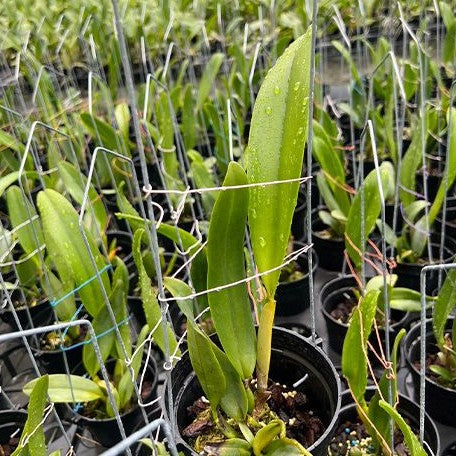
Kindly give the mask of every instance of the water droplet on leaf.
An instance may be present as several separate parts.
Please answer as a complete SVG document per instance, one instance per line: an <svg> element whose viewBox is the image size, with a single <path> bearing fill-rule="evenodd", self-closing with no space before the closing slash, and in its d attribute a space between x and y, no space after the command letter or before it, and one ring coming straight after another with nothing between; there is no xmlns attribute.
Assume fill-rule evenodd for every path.
<svg viewBox="0 0 456 456"><path fill-rule="evenodd" d="M265 247L266 245L266 240L262 237L259 238L259 242L261 246L261 247Z"/></svg>
<svg viewBox="0 0 456 456"><path fill-rule="evenodd" d="M275 85L274 92L276 95L280 94L280 89L277 85L276 87Z"/></svg>
<svg viewBox="0 0 456 456"><path fill-rule="evenodd" d="M269 105L268 107L266 107L265 111L267 115L271 115L272 111L272 109Z"/></svg>

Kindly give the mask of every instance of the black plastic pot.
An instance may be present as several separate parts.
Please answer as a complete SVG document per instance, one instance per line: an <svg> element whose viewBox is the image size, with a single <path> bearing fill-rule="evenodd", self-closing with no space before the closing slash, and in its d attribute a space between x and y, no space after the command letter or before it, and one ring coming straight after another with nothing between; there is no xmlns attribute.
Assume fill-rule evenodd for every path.
<svg viewBox="0 0 456 456"><path fill-rule="evenodd" d="M86 428L91 434L94 439L104 447L109 448L122 440L121 433L115 418L97 419L87 417L77 412L67 404L66 408L70 413L78 422L78 424ZM135 401L132 408L128 411L120 415L126 436L130 435L140 423L144 423L141 409ZM150 402L157 394L157 387L158 373L157 366L154 359L150 357L148 363L146 373L144 379L151 382L150 392L143 400L144 403ZM144 409L149 414L155 411L158 415L157 402L152 405ZM114 368L114 361L106 361L106 368L110 374ZM154 419L160 417L154 414Z"/></svg>
<svg viewBox="0 0 456 456"><path fill-rule="evenodd" d="M401 415L415 431L419 431L419 420L420 412L419 405L400 393L399 396L399 401L398 410ZM429 415L426 412L425 416L424 431L424 439L434 455L440 455L440 437L436 425ZM345 391L342 395L342 405L338 419L338 426L340 426L347 421L353 422L358 421L358 414L356 410L356 406L349 391ZM370 400L373 396L376 390L376 387L368 387L366 394L366 399Z"/></svg>
<svg viewBox="0 0 456 456"><path fill-rule="evenodd" d="M35 305L28 308L24 305L15 309L16 314L23 329L30 328L31 324L35 327L43 326L51 323L54 318L54 314L50 305L49 301L46 299ZM15 330L19 330L15 320L13 312L10 308L8 300L4 296L3 294L0 294L3 298L3 307L0 313L0 319L5 323ZM11 295L11 299L13 303L22 301L22 297L19 291L15 290Z"/></svg>
<svg viewBox="0 0 456 456"><path fill-rule="evenodd" d="M454 426L455 422L456 390L445 387L430 378L426 377L425 382L425 388L426 410L429 415L441 423ZM421 327L418 323L409 332L405 339L404 347L407 363L413 379L415 399L419 401L420 383L420 378L419 369L415 364L420 362L420 349L421 339L420 335ZM432 318L426 321L426 353L436 353L438 350L433 332L432 323ZM450 330L453 324L454 318L448 318L446 329Z"/></svg>
<svg viewBox="0 0 456 456"><path fill-rule="evenodd" d="M7 444L13 434L19 438L20 437L25 423L27 419L27 412L22 410L0 410L0 445Z"/></svg>
<svg viewBox="0 0 456 456"><path fill-rule="evenodd" d="M422 268L426 264L402 263L398 263L394 273L398 275L397 287L403 287L410 288L417 291L420 291L420 276ZM453 261L456 250L456 241L447 236L444 242L443 257L443 263L450 263ZM434 289L438 286L438 271L434 271L426 273L426 294L431 294ZM435 263L440 263L439 259L440 253L440 234L435 233L431 235L431 245L433 258Z"/></svg>
<svg viewBox="0 0 456 456"><path fill-rule="evenodd" d="M328 444L333 434L340 406L340 382L336 370L325 353L306 339L288 330L275 327L273 331L271 360L270 377L273 381L291 385L308 374L308 378L296 389L305 392L310 401L310 406L316 408L322 420L326 426L326 432L308 449L315 456L325 456ZM172 371L171 385L174 402L174 416L179 432L190 424L186 409L204 394L192 368L188 352L186 352ZM176 437L176 443L182 446L185 454L192 455L196 454L178 433ZM164 410L168 409L165 402Z"/></svg>
<svg viewBox="0 0 456 456"><path fill-rule="evenodd" d="M337 239L327 238L321 235L320 233L328 228L320 219L318 215L318 210L314 210L312 213L312 237L313 247L319 259L319 266L324 269L332 271L341 271L343 267L345 244L343 239Z"/></svg>
<svg viewBox="0 0 456 456"><path fill-rule="evenodd" d="M326 284L321 290L320 295L321 308L327 327L329 345L336 353L341 354L346 334L348 329L348 325L341 323L330 314L340 302L344 294L354 297L352 289L358 287L358 283L353 276L348 275L333 279ZM406 324L409 314L407 313L392 309L391 316L395 322L390 327L390 341L394 339L401 328ZM378 353L380 349L376 335L373 332L369 340ZM372 364L378 364L379 362L376 357L369 352L369 358ZM379 329L379 333L381 341L384 347L385 333L383 329Z"/></svg>
<svg viewBox="0 0 456 456"><path fill-rule="evenodd" d="M310 306L309 291L308 258L306 253L299 256L296 260L305 276L300 279L292 282L287 282L279 283L275 295L276 303L277 301L276 312L276 316L289 316L296 315L306 310ZM315 252L311 251L313 262L312 276L314 276L318 265L318 259ZM301 248L305 245L299 242L294 242L294 250Z"/></svg>
<svg viewBox="0 0 456 456"><path fill-rule="evenodd" d="M456 441L455 441L451 443L443 450L442 455L443 456L456 456Z"/></svg>
<svg viewBox="0 0 456 456"><path fill-rule="evenodd" d="M304 324L296 322L276 322L275 325L279 327L284 328L305 338L310 340L312 336L312 329L308 326ZM316 333L316 345L323 349L322 339Z"/></svg>
<svg viewBox="0 0 456 456"><path fill-rule="evenodd" d="M31 343L31 349L34 357L38 362L41 368L48 374L57 374L71 372L82 362L82 345L78 345L74 347L66 347L65 351L59 349L57 350L45 350L37 348ZM66 367L68 364L68 372ZM65 356L66 358L66 364L65 361Z"/></svg>

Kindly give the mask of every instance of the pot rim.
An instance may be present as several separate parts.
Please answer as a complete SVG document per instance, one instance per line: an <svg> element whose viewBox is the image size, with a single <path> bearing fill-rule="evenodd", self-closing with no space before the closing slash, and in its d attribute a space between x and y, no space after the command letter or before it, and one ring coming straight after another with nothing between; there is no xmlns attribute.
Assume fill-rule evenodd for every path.
<svg viewBox="0 0 456 456"><path fill-rule="evenodd" d="M319 295L320 299L321 307L321 311L324 317L336 324L344 328L348 329L349 325L341 322L333 317L330 313L326 308L326 300L331 296L336 293L341 292L340 288L328 294L325 300L322 297L323 293L326 289L330 285L337 281L340 281L344 279L354 279L353 275L342 275L344 276L337 277L327 282L322 288ZM404 324L404 323L408 318L411 312L399 311L404 313L404 316L398 321L390 325L390 329L392 329ZM384 329L383 327L378 329ZM394 310L393 308L389 310Z"/></svg>
<svg viewBox="0 0 456 456"><path fill-rule="evenodd" d="M329 433L333 431L336 426L341 407L341 395L342 391L341 387L340 378L334 365L324 350L317 345L312 343L311 339L306 338L286 328L275 326L273 326L273 331L286 333L303 341L315 350L325 361L330 370L331 370L336 383L338 393L335 403L334 413L331 420L327 425L325 430L318 440L306 449L311 452L326 439ZM177 430L177 441L191 450L194 455L198 455L182 437L179 430ZM162 396L162 409L164 412L165 416L169 416L169 412L165 402L166 398ZM196 376L194 369L187 378L193 380ZM181 361L186 356L188 356L188 349L182 354ZM168 383L169 379L167 379L165 383L165 388L168 388ZM177 409L174 403L173 416L176 412ZM173 367L176 368L180 361Z"/></svg>

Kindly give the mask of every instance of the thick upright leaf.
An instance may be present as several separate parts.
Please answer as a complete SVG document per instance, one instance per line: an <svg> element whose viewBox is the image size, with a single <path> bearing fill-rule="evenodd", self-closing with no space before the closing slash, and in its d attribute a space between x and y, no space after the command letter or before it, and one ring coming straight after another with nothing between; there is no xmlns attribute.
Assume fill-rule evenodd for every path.
<svg viewBox="0 0 456 456"><path fill-rule="evenodd" d="M42 422L47 401L47 393L49 380L47 374L37 379L30 394L27 419L17 448L12 455L15 456L25 456L29 454L35 456L47 456L47 452L45 442L45 437Z"/></svg>
<svg viewBox="0 0 456 456"><path fill-rule="evenodd" d="M204 103L210 92L216 76L222 63L224 58L224 54L220 53L216 53L211 56L211 58L207 64L204 71L199 84L198 89L196 105L196 112L200 111Z"/></svg>
<svg viewBox="0 0 456 456"><path fill-rule="evenodd" d="M105 398L105 395L102 389L93 381L87 378L75 375L63 374L53 374L49 376L48 395L51 402L58 403L64 403L87 402ZM25 385L23 389L25 394L30 395L34 387L39 380L40 379L35 379Z"/></svg>
<svg viewBox="0 0 456 456"><path fill-rule="evenodd" d="M332 195L337 202L338 208L347 216L350 208L350 199L347 192L344 190L345 180L345 172L343 164L339 158L332 144L329 144L319 137L315 136L313 142L313 154L319 163L324 173L327 182L332 191Z"/></svg>
<svg viewBox="0 0 456 456"><path fill-rule="evenodd" d="M57 164L60 177L61 177L67 190L71 196L78 204L82 205L87 179L83 174L79 172L77 168L69 162L62 161ZM107 225L107 217L106 210L100 196L92 185L90 185L88 194L89 202L85 210L91 219L92 214L91 212L93 209L93 214L95 218L97 227L94 232L103 233ZM91 229L90 225L87 229Z"/></svg>
<svg viewBox="0 0 456 456"><path fill-rule="evenodd" d="M76 310L76 304L74 294L70 293L74 288L73 280L60 281L52 271L48 270L46 275L42 281L44 290L47 296L51 299L55 299L59 303L54 308L57 316L60 321L70 321L75 314ZM63 296L68 296L64 299L60 300ZM69 328L70 332L73 328Z"/></svg>
<svg viewBox="0 0 456 456"><path fill-rule="evenodd" d="M78 224L78 214L69 201L55 190L47 189L38 193L37 203L41 218L44 236L48 253L56 266L60 275L71 272L75 285L81 287L78 293L86 309L92 316L96 316L103 305L103 296L101 287L91 260L91 254L94 259L97 270L100 271L105 267L106 263L103 257L96 247L95 243L89 233L85 233L88 241L90 253L85 243ZM107 271L103 271L101 275L102 282L107 294L111 292ZM64 267L67 271L61 271Z"/></svg>
<svg viewBox="0 0 456 456"><path fill-rule="evenodd" d="M196 142L196 117L194 111L193 88L192 84L188 84L185 89L184 96L182 112L182 122L181 127L184 143L186 150L190 150L195 146Z"/></svg>
<svg viewBox="0 0 456 456"><path fill-rule="evenodd" d="M367 342L371 331L377 308L377 302L380 290L372 290L360 299L358 306L354 310L344 342L342 356L342 372L348 382L351 391L361 406L365 406L365 402L364 395L367 385L368 370L366 357L368 352L368 347Z"/></svg>
<svg viewBox="0 0 456 456"><path fill-rule="evenodd" d="M115 326L127 318L128 314L126 297L128 290L128 275L126 280L123 276L121 266L114 272L112 284L112 291L109 296L109 300L115 319L115 323L113 322L107 307L103 300L100 312L93 318L92 326L97 337L97 340L103 361L106 361L109 356L113 353L117 337ZM100 367L92 343L83 346L83 362L87 371L93 379L98 372ZM131 351L130 329L128 324L124 324L118 327L127 350ZM90 339L92 335L88 334L86 340Z"/></svg>
<svg viewBox="0 0 456 456"><path fill-rule="evenodd" d="M191 323L187 327L187 337L189 352L191 363L203 390L210 403L211 409L216 410L226 390L226 380L216 356L215 356L211 342L208 337Z"/></svg>
<svg viewBox="0 0 456 456"><path fill-rule="evenodd" d="M139 283L141 291L141 299L143 303L143 307L148 325L151 330L156 327L157 323L161 320L162 316L161 309L151 282L144 265L141 253L141 239L145 233L143 229L138 229L135 233L133 241L133 253L134 259L138 272ZM161 324L154 333L154 340L163 352L165 352L165 338ZM167 322L167 334L170 353L173 353L177 346L177 342L169 322Z"/></svg>
<svg viewBox="0 0 456 456"><path fill-rule="evenodd" d="M129 108L127 103L123 102L118 104L115 108L115 117L118 129L124 138L127 143L129 140L130 116Z"/></svg>
<svg viewBox="0 0 456 456"><path fill-rule="evenodd" d="M393 419L398 427L399 427L404 437L406 445L410 452L411 456L426 456L427 454L421 445L417 436L413 432L409 426L396 409L383 400L380 400L379 404Z"/></svg>
<svg viewBox="0 0 456 456"><path fill-rule="evenodd" d="M247 218L248 202L249 193L247 188L238 188L234 190L221 191L215 204L210 223L207 246L208 264L208 289L231 284L245 278L244 247L245 226ZM244 378L249 378L253 372L256 360L256 339L246 282L208 294L212 318L220 341L229 359L240 375ZM223 187L237 186L247 184L246 174L238 163L232 162L229 166Z"/></svg>
<svg viewBox="0 0 456 456"><path fill-rule="evenodd" d="M42 229L34 207L28 200L27 198L24 198L21 189L17 186L11 186L7 192L7 201L8 211L12 227L16 229L16 235L22 248L26 254L30 254L40 247L44 244L44 239Z"/></svg>
<svg viewBox="0 0 456 456"><path fill-rule="evenodd" d="M360 253L362 250L362 227L361 225L362 193L361 188L356 195L349 211L345 234L345 247L356 267L360 268L362 260ZM374 168L368 175L362 185L362 189L364 189L364 241L366 242L369 235L374 228L381 209L381 200L376 171ZM388 174L387 167L383 164L379 168L383 189L387 188Z"/></svg>
<svg viewBox="0 0 456 456"><path fill-rule="evenodd" d="M304 149L307 135L310 70L311 31L309 27L307 33L291 44L268 73L260 89L253 111L248 147L246 151L246 165L249 184L300 178L301 174ZM249 217L252 245L259 272L263 273L282 264L288 241L293 213L296 205L299 183L289 183L252 187L250 192ZM262 277L269 296L274 296L280 274L278 270Z"/></svg>
<svg viewBox="0 0 456 456"><path fill-rule="evenodd" d="M133 396L134 390L134 381L132 381L132 375L130 369L127 368L120 380L118 386L120 408L123 409L127 406ZM143 359L144 350L138 350L135 355L131 360L131 364L130 366L133 370L133 379L138 379L141 367L141 363ZM148 325L145 325L141 330L135 345L139 347L143 344L149 334L150 329Z"/></svg>

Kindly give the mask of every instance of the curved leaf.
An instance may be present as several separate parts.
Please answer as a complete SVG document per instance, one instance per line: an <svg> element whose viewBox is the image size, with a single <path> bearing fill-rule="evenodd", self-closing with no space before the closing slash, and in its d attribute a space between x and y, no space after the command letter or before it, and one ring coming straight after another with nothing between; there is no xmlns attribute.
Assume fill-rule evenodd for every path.
<svg viewBox="0 0 456 456"><path fill-rule="evenodd" d="M249 193L247 188L238 188L234 190L221 191L214 206L209 228L207 248L208 262L208 288L210 289L234 283L245 278L244 247L245 226L247 218L248 202ZM244 378L248 378L252 375L256 361L256 339L249 297L246 282L208 294L208 298L212 317L218 336L227 356L240 375ZM224 183L224 187L243 185L247 184L246 176L241 166L234 162L230 162Z"/></svg>
<svg viewBox="0 0 456 456"><path fill-rule="evenodd" d="M304 148L307 136L310 70L311 31L309 27L307 33L291 44L268 73L260 88L253 111L248 146L246 152L246 166L249 183L273 182L290 179L296 179L301 176ZM252 187L250 191L249 217L252 245L259 272L261 273L281 265L286 251L293 213L296 205L299 182ZM273 297L278 283L280 271L278 270L262 277L264 284L269 295Z"/></svg>
<svg viewBox="0 0 456 456"><path fill-rule="evenodd" d="M63 374L53 374L49 376L48 395L51 402L58 403L88 402L100 399L104 399L105 395L102 388L101 388L93 381L87 378L75 375ZM40 379L35 379L25 385L23 389L25 394L30 395L34 387L39 380Z"/></svg>

